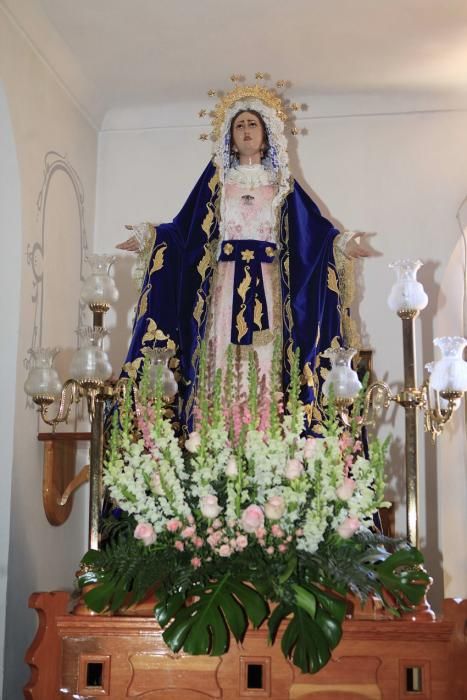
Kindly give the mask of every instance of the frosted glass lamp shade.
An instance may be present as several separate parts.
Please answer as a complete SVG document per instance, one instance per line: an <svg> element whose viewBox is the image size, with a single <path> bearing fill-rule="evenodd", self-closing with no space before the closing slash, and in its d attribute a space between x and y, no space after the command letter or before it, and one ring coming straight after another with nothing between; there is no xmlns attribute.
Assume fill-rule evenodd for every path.
<svg viewBox="0 0 467 700"><path fill-rule="evenodd" d="M116 258L105 254L92 254L87 257L87 262L90 264L91 272L84 282L81 291L81 298L83 302L89 305L100 305L108 308L118 300L119 294L114 278L110 274L110 269Z"/></svg>
<svg viewBox="0 0 467 700"><path fill-rule="evenodd" d="M101 348L102 340L107 334L106 330L101 328L84 327L78 330L78 334L80 338L80 347L73 355L70 367L70 376L81 384L84 384L88 382L101 383L109 379L112 373L112 368L106 352Z"/></svg>
<svg viewBox="0 0 467 700"><path fill-rule="evenodd" d="M338 401L351 402L359 392L362 386L359 380L356 372L352 369L350 364L353 357L356 353L356 350L352 348L330 348L323 353L323 357L329 358L331 362L331 368L322 386L322 390L325 396L329 396L332 385L334 397Z"/></svg>
<svg viewBox="0 0 467 700"><path fill-rule="evenodd" d="M56 355L59 351L59 348L39 348L34 350L30 350L31 358L31 366L24 385L24 389L26 393L33 398L43 398L47 399L51 402L60 396L62 391L62 385L56 371L53 366L53 361Z"/></svg>
<svg viewBox="0 0 467 700"><path fill-rule="evenodd" d="M388 305L391 310L396 312L419 311L425 308L428 302L428 298L421 283L417 281L416 276L418 269L422 266L422 262L418 260L415 261L411 260L403 259L390 264L389 267L395 270L397 279L390 291L388 299Z"/></svg>
<svg viewBox="0 0 467 700"><path fill-rule="evenodd" d="M153 393L155 389L157 373L161 370L162 376L162 395L165 397L173 397L178 391L178 386L175 380L173 373L168 366L168 362L174 356L174 351L163 348L153 348L146 350L145 354L147 359L150 363L149 372L149 390Z"/></svg>
<svg viewBox="0 0 467 700"><path fill-rule="evenodd" d="M431 387L439 392L463 392L467 391L467 362L462 359L463 351L467 344L466 338L456 336L452 337L447 336L434 339L433 344L440 349L443 357L431 364L431 372L430 383Z"/></svg>

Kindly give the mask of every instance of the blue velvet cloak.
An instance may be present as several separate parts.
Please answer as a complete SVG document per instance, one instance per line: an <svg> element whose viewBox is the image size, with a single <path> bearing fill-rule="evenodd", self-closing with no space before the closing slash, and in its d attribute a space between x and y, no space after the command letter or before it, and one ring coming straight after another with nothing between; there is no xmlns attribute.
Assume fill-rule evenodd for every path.
<svg viewBox="0 0 467 700"><path fill-rule="evenodd" d="M169 345L175 349L180 362L180 423L191 431L192 425L200 342L204 338L208 314L210 286L216 264L219 238L219 210L221 189L215 166L209 163L180 212L171 223L158 225L156 235L137 306L132 338L124 371L134 377L139 371L144 348ZM338 274L334 258L333 243L338 232L299 185L292 181L290 191L284 200L280 211L278 243L282 307L283 369L283 389L287 391L290 375L290 350L300 347L302 379L301 397L304 404L309 428L316 429L320 419L319 388L323 366L319 353L338 341L343 342L341 319L349 310L342 308L338 285Z"/></svg>

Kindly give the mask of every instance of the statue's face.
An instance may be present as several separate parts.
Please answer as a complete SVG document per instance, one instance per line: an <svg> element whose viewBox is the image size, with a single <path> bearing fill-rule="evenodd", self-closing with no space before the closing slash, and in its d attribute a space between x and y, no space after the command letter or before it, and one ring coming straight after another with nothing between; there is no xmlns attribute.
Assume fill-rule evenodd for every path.
<svg viewBox="0 0 467 700"><path fill-rule="evenodd" d="M251 158L258 162L257 160L264 145L264 132L263 127L259 119L256 115L249 112L242 112L235 117L232 127L232 135L234 147L237 149L241 160Z"/></svg>

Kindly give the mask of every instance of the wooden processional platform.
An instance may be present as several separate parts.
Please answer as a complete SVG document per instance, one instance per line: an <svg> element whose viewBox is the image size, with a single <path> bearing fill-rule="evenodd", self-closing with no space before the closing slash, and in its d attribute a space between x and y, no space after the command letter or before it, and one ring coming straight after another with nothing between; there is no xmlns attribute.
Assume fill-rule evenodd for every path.
<svg viewBox="0 0 467 700"><path fill-rule="evenodd" d="M445 600L442 619L435 621L422 614L413 619L381 619L376 611L355 611L354 617L345 621L343 637L327 666L315 675L302 673L283 657L280 647L280 634L274 646L267 646L267 629L249 630L241 646L233 642L228 653L221 657L193 656L171 653L163 642L160 628L151 614L152 606L137 609L139 615L93 615L81 604L71 614L69 593L60 592L32 594L29 606L37 611L39 618L37 635L25 657L32 674L24 692L26 700L90 700L94 698L157 700L238 700L242 698L268 698L275 700L467 700L467 601Z"/></svg>

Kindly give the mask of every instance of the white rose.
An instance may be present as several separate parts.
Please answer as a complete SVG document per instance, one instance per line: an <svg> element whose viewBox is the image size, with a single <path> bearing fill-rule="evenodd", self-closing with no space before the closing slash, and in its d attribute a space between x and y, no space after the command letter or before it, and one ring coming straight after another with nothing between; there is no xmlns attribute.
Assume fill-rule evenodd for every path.
<svg viewBox="0 0 467 700"><path fill-rule="evenodd" d="M337 530L338 534L344 539L350 539L353 535L360 527L360 522L358 518L351 514L338 526Z"/></svg>
<svg viewBox="0 0 467 700"><path fill-rule="evenodd" d="M285 472L286 479L293 480L298 478L302 475L303 471L303 464L297 459L293 458L288 460Z"/></svg>
<svg viewBox="0 0 467 700"><path fill-rule="evenodd" d="M272 496L267 502L264 507L265 514L268 519L273 520L279 520L284 513L285 509L285 503L284 499L280 496Z"/></svg>
<svg viewBox="0 0 467 700"><path fill-rule="evenodd" d="M202 513L206 518L213 519L217 517L221 511L221 507L219 505L217 496L211 495L207 495L200 498L200 508Z"/></svg>
<svg viewBox="0 0 467 700"><path fill-rule="evenodd" d="M340 486L336 488L336 494L340 500L346 501L350 499L355 489L356 485L355 481L349 477L345 477L343 482Z"/></svg>

